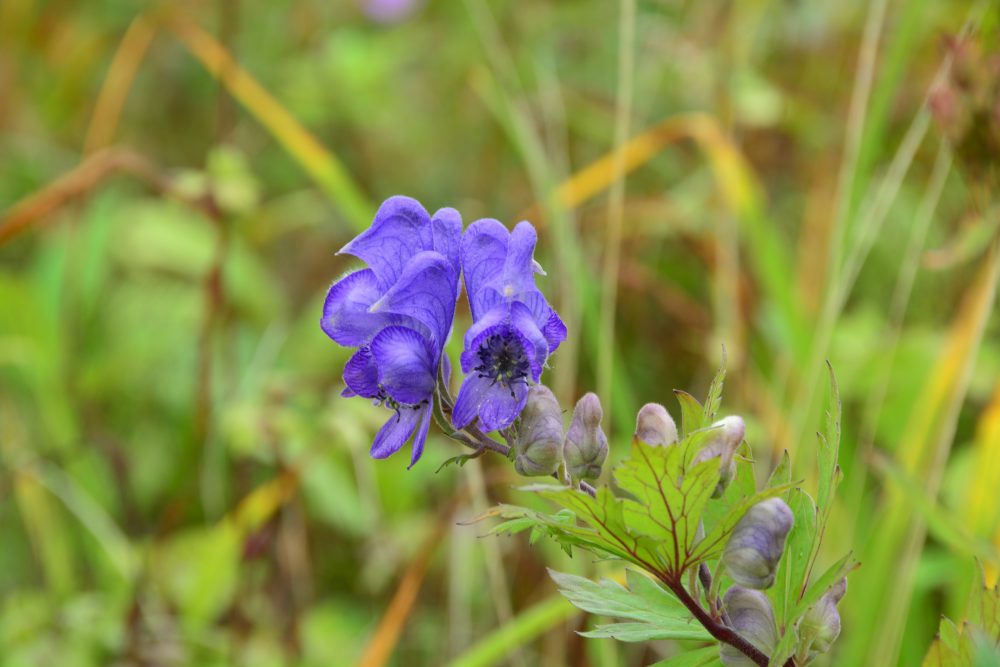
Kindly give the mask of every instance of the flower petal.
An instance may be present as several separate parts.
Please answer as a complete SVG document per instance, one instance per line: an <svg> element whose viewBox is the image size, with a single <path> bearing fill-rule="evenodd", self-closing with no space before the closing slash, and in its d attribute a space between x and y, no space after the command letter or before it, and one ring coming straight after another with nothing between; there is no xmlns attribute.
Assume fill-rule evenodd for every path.
<svg viewBox="0 0 1000 667"><path fill-rule="evenodd" d="M568 332L564 323L554 309L550 309L549 318L542 330L542 332L548 342L550 355L555 352L561 343L567 338Z"/></svg>
<svg viewBox="0 0 1000 667"><path fill-rule="evenodd" d="M372 341L370 348L378 374L378 383L388 395L398 402L413 405L420 403L432 397L435 381L434 364L435 360L433 351L426 339L413 329L397 326L390 326L379 332Z"/></svg>
<svg viewBox="0 0 1000 667"><path fill-rule="evenodd" d="M460 274L460 253L462 230L462 221L460 213L452 208L443 208L434 213L431 221L433 237L433 249L447 258L454 268L456 275Z"/></svg>
<svg viewBox="0 0 1000 667"><path fill-rule="evenodd" d="M386 200L380 207L370 228L348 243L340 252L351 254L365 261L375 274L379 287L383 292L398 279L409 260L420 251L432 249L433 245L430 216L420 203L410 197L394 196Z"/></svg>
<svg viewBox="0 0 1000 667"><path fill-rule="evenodd" d="M412 445L410 468L420 459L426 442L432 411L431 406L428 405L423 407L418 411L423 413L416 430Z"/></svg>
<svg viewBox="0 0 1000 667"><path fill-rule="evenodd" d="M462 238L461 249L461 262L467 291L474 321L487 311L480 301L483 288L497 282L502 273L506 261L509 232L500 222L494 219L481 219L471 224L466 230Z"/></svg>
<svg viewBox="0 0 1000 667"><path fill-rule="evenodd" d="M417 410L410 408L404 408L392 414L376 435L370 451L370 457L377 459L385 459L400 449L413 432L422 416L422 410Z"/></svg>
<svg viewBox="0 0 1000 667"><path fill-rule="evenodd" d="M522 302L514 302L511 306L511 324L526 344L525 349L528 357L531 361L532 377L533 381L538 381L548 356L549 350L548 342L536 324L529 309Z"/></svg>
<svg viewBox="0 0 1000 667"><path fill-rule="evenodd" d="M514 422L523 408L527 400L528 388L526 384L518 384L511 388L506 387L487 378L482 378L477 375L467 376L461 387L453 410L452 421L455 428L463 428L473 421L478 415L481 426L486 432L505 428Z"/></svg>
<svg viewBox="0 0 1000 667"><path fill-rule="evenodd" d="M457 297L458 275L445 257L437 252L428 251L419 253L412 258L397 281L369 310L376 313L385 313L400 316L419 324L433 343L439 348L443 346L451 329Z"/></svg>
<svg viewBox="0 0 1000 667"><path fill-rule="evenodd" d="M484 393L490 388L491 381L485 378L481 378L476 375L466 377L461 386L453 408L452 417L452 424L458 429L464 428L477 417Z"/></svg>
<svg viewBox="0 0 1000 667"><path fill-rule="evenodd" d="M528 389L527 384L517 384L509 388L496 384L486 389L482 395L482 401L479 408L479 417L482 428L486 431L499 430L511 425L520 414L527 401Z"/></svg>
<svg viewBox="0 0 1000 667"><path fill-rule="evenodd" d="M567 336L567 329L555 310L549 306L543 294L536 288L521 295L518 299L528 307L532 314L535 323L542 332L548 343L548 352L550 356Z"/></svg>
<svg viewBox="0 0 1000 667"><path fill-rule="evenodd" d="M528 221L521 221L514 229L510 236L500 290L504 297L514 299L527 292L535 291L533 254L537 239L537 234L533 226Z"/></svg>
<svg viewBox="0 0 1000 667"><path fill-rule="evenodd" d="M372 303L376 302L382 293L377 284L377 278L371 269L363 269L349 274L333 284L329 290L324 304L321 327L326 334L336 342L345 346L353 346L365 344L377 330L387 323L387 315L370 313L368 310Z"/></svg>
<svg viewBox="0 0 1000 667"><path fill-rule="evenodd" d="M377 396L379 390L377 368L370 350L366 346L357 350L348 361L343 372L343 378L347 387L343 395L352 396L357 395L372 399Z"/></svg>

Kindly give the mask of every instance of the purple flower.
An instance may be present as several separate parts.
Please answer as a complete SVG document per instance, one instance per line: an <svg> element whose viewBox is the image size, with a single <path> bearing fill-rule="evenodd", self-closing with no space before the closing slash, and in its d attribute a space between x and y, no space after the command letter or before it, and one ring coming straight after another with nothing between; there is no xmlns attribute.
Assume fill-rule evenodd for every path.
<svg viewBox="0 0 1000 667"><path fill-rule="evenodd" d="M395 411L376 436L370 452L373 458L385 458L398 451L414 433L411 466L421 457L433 408L434 390L443 347L451 328L458 291L461 216L454 209L441 209L431 217L418 201L397 195L386 200L379 208L371 227L340 250L366 262L369 267L348 274L332 285L325 301L320 327L338 344L359 348L344 367L345 396L364 396Z"/></svg>
<svg viewBox="0 0 1000 667"><path fill-rule="evenodd" d="M521 221L511 233L497 220L482 219L469 226L461 241L461 264L474 323L465 335L461 366L466 376L455 403L452 420L456 428L464 428L478 416L481 426L488 431L506 428L518 417L527 399L529 382L537 383L548 358L566 337L566 327L535 285L533 273L542 271L532 257L537 238L531 223Z"/></svg>

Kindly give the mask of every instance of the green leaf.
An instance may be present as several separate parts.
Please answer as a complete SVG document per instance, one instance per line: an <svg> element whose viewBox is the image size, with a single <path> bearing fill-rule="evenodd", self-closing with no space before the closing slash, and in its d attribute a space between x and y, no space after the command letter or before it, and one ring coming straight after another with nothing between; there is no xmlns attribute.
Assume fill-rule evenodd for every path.
<svg viewBox="0 0 1000 667"><path fill-rule="evenodd" d="M796 605L788 618L793 622L797 622L825 593L850 572L858 567L859 563L855 560L852 553L849 553L827 569L814 583L809 586Z"/></svg>
<svg viewBox="0 0 1000 667"><path fill-rule="evenodd" d="M817 502L820 515L820 535L826 519L829 513L832 498L842 476L838 463L838 458L841 434L841 403L838 386L831 366L828 362L828 367L830 382L830 395L826 413L826 422L824 432L819 435L819 488Z"/></svg>
<svg viewBox="0 0 1000 667"><path fill-rule="evenodd" d="M681 654L658 662L649 667L707 667L721 664L719 660L719 649L717 645L712 645L690 651Z"/></svg>
<svg viewBox="0 0 1000 667"><path fill-rule="evenodd" d="M787 450L784 450L778 464L770 475L766 486L770 487L788 484L791 480L791 464L790 457Z"/></svg>
<svg viewBox="0 0 1000 667"><path fill-rule="evenodd" d="M663 558L672 572L679 573L692 563L690 555L695 548L699 523L704 509L719 479L719 460L714 458L687 469L685 462L698 445L694 438L689 438L673 447L654 447L638 441L634 444L631 455L612 472L619 487L633 496L638 502L623 500L623 514L631 531L638 531L660 542Z"/></svg>
<svg viewBox="0 0 1000 667"><path fill-rule="evenodd" d="M716 558L721 555L722 551L729 536L739 521L748 510L756 504L769 498L781 495L794 485L788 484L766 489L748 497L744 497L738 500L727 514L713 526L706 526L706 536L697 545L690 555L690 563L699 562Z"/></svg>
<svg viewBox="0 0 1000 667"><path fill-rule="evenodd" d="M971 596L970 603L969 617L971 622L983 630L988 637L1000 639L1000 583L991 587L984 585L976 586Z"/></svg>
<svg viewBox="0 0 1000 667"><path fill-rule="evenodd" d="M711 636L697 625L691 625L685 630L681 631L665 628L647 623L630 622L598 625L594 630L579 632L581 636L589 638L611 638L624 642L642 642L667 639L680 640L688 639L695 640L704 640Z"/></svg>
<svg viewBox="0 0 1000 667"><path fill-rule="evenodd" d="M969 620L959 625L947 618L942 618L937 638L931 646L923 663L923 667L988 667L1000 665L1000 649L997 644L1000 639L1000 587L980 585L974 590L969 602Z"/></svg>
<svg viewBox="0 0 1000 667"><path fill-rule="evenodd" d="M682 426L682 436L687 437L695 431L700 430L709 424L705 417L705 410L701 404L690 394L681 390L673 390L681 406Z"/></svg>
<svg viewBox="0 0 1000 667"><path fill-rule="evenodd" d="M701 625L692 618L683 605L670 594L648 578L635 572L627 572L628 588L608 579L597 582L581 577L549 570L560 591L572 604L587 612L635 621L631 623L604 625L581 635L591 637L613 637L622 641L647 641L651 639L678 639L707 640L711 638Z"/></svg>
<svg viewBox="0 0 1000 667"><path fill-rule="evenodd" d="M590 528L585 538L605 552L636 564L650 571L667 570L670 564L666 559L662 545L654 535L656 527L652 516L634 501L616 498L606 486L598 489L595 498L575 488L543 486L534 488L542 496L570 510ZM626 508L628 512L632 525L626 524ZM574 534L579 535L579 531L588 529L574 527Z"/></svg>
<svg viewBox="0 0 1000 667"><path fill-rule="evenodd" d="M725 348L723 346L722 355L722 362L719 369L714 377L709 389L704 406L704 419L706 424L710 424L714 421L720 407L723 387L726 374L726 370L727 360Z"/></svg>
<svg viewBox="0 0 1000 667"><path fill-rule="evenodd" d="M570 510L563 510L554 514L547 514L521 507L509 505L500 505L480 515L474 521L496 516L507 520L493 528L488 534L514 534L530 528L533 532L532 543L537 539L536 531L551 537L570 554L573 546L591 550L601 555L630 560L630 555L621 549L620 546L608 541L593 529L578 525L576 514ZM551 487L557 489L561 487Z"/></svg>
<svg viewBox="0 0 1000 667"><path fill-rule="evenodd" d="M464 466L470 460L477 458L481 455L479 452L474 452L470 454L462 454L451 457L443 461L435 471L435 473L439 473L444 469L451 465L454 465L460 468Z"/></svg>
<svg viewBox="0 0 1000 667"><path fill-rule="evenodd" d="M183 620L194 628L207 627L229 606L236 592L239 578L242 543L236 526L229 520L215 526L190 529L175 535L153 554L153 576L166 597L181 609Z"/></svg>
<svg viewBox="0 0 1000 667"><path fill-rule="evenodd" d="M793 526L787 538L785 551L779 563L775 585L772 591L777 619L780 626L785 624L788 611L798 602L799 597L803 592L812 550L816 534L816 507L811 497L799 488L790 491L788 503L794 517Z"/></svg>

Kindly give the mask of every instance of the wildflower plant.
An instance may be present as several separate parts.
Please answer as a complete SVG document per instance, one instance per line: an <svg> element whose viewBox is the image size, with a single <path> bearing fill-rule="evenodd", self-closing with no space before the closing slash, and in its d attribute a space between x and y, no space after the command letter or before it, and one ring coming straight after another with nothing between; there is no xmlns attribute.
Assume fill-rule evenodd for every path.
<svg viewBox="0 0 1000 667"><path fill-rule="evenodd" d="M459 213L445 208L431 216L415 199L393 196L381 206L371 227L342 249L368 264L332 284L324 306L321 327L336 343L356 349L344 369L345 396L362 396L392 411L372 444L371 456L385 459L412 439L411 466L421 458L432 417L446 435L474 451L445 461L461 463L490 451L506 456L520 475L550 479L525 488L558 506L552 513L502 504L482 516L503 519L491 533L531 532L531 541L547 535L569 553L576 549L625 564L624 585L550 571L562 594L582 610L624 620L583 634L629 642L669 639L698 644L667 664L799 667L830 651L841 629L837 605L846 592L846 576L857 564L849 554L820 570L820 547L841 473L837 463L840 411L833 375L827 422L819 440L817 500L792 479L787 454L759 490L741 416L718 417L725 370L716 375L704 405L685 392L675 392L680 403L681 429L664 406L653 402L639 409L628 455L611 472L612 484L599 484L610 449L620 447L603 433L601 398L590 392L579 398L566 429L559 401L540 379L568 330L535 283L535 276L545 274L533 257L537 236L531 224L523 221L510 230L493 218L475 221L463 232ZM472 317L459 362L463 378L456 398L450 392L451 365L443 350L452 326L462 278Z"/></svg>

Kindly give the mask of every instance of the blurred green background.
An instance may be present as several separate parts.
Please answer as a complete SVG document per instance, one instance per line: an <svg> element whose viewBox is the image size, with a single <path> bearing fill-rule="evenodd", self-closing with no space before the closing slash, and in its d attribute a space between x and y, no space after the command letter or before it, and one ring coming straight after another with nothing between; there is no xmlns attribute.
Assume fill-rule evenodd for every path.
<svg viewBox="0 0 1000 667"><path fill-rule="evenodd" d="M571 329L546 379L567 406L588 389L602 394L613 458L625 455L637 407L654 399L674 410L673 387L703 395L726 347L729 373L722 410L744 416L761 477L786 449L809 488L831 362L844 402L843 485L826 540L830 558L853 548L862 562L842 607L844 632L831 665L918 665L942 614L960 619L980 566L996 580L1000 473L1000 320L995 307L999 262L989 183L996 155L951 154L954 132L935 123L924 100L947 79L946 36L996 21L996 2L913 0L586 1L436 0L137 2L0 1L0 666L25 665L484 665L645 666L678 650L667 642L625 646L575 635L593 623L558 597L544 567L594 576L614 568L519 538L480 538L488 526L466 522L498 501L530 502L506 461L486 459L434 473L460 446L435 434L414 470L406 453L375 463L366 452L385 414L362 401L338 399L346 354L317 325L326 288L354 262L334 254L393 193L459 209L467 223L484 216L537 224L544 289ZM455 330L469 324L461 304Z"/></svg>

